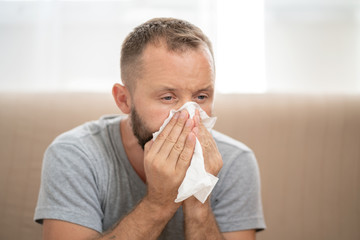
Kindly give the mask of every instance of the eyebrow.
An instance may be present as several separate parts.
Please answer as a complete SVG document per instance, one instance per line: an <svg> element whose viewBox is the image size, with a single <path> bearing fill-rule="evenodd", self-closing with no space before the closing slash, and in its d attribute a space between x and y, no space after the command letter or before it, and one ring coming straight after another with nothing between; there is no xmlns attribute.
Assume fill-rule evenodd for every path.
<svg viewBox="0 0 360 240"><path fill-rule="evenodd" d="M194 95L195 95L202 92L209 92L213 93L214 91L214 87L210 85L208 87L200 89L197 91L196 91Z"/></svg>
<svg viewBox="0 0 360 240"><path fill-rule="evenodd" d="M208 86L208 87L198 90L198 92L205 91L213 91L214 89L215 88L211 85Z"/></svg>
<svg viewBox="0 0 360 240"><path fill-rule="evenodd" d="M176 88L166 87L162 87L156 90L159 91L175 91L179 90ZM198 90L195 92L211 91L215 90L213 89L215 88L211 85L210 85L206 87Z"/></svg>

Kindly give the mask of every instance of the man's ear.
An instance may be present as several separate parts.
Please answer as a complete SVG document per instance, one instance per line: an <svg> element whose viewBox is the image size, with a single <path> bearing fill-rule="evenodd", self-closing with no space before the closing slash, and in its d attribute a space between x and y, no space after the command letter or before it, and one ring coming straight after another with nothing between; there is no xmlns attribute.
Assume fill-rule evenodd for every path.
<svg viewBox="0 0 360 240"><path fill-rule="evenodd" d="M119 108L123 113L128 114L131 112L131 98L129 90L124 86L118 83L115 83L112 89L112 94L114 99L116 103Z"/></svg>

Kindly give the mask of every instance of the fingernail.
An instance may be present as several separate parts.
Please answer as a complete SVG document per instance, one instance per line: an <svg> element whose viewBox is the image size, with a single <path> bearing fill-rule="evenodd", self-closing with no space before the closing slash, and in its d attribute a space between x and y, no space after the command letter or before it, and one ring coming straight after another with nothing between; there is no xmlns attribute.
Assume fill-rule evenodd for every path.
<svg viewBox="0 0 360 240"><path fill-rule="evenodd" d="M191 141L195 139L195 137L194 133L190 132L188 135L188 139Z"/></svg>
<svg viewBox="0 0 360 240"><path fill-rule="evenodd" d="M180 118L179 117L180 113L178 112L177 111L174 115L174 119Z"/></svg>
<svg viewBox="0 0 360 240"><path fill-rule="evenodd" d="M186 126L189 127L192 125L192 120L190 119L189 118L186 122Z"/></svg>
<svg viewBox="0 0 360 240"><path fill-rule="evenodd" d="M187 115L186 110L182 110L180 116L180 118L184 119L186 116Z"/></svg>

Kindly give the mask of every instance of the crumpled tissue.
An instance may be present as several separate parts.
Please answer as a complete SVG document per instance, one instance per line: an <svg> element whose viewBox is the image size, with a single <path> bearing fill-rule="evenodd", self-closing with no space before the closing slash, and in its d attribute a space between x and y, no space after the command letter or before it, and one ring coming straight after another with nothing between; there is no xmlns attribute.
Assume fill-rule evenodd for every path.
<svg viewBox="0 0 360 240"><path fill-rule="evenodd" d="M193 156L189 167L187 171L184 179L178 190L178 195L174 202L181 202L190 197L191 196L195 196L200 202L204 203L216 184L218 180L218 178L209 173L205 170L203 154L201 145L198 139L196 137L196 143ZM171 110L168 117L160 128L157 132L153 133L153 141L158 136L169 122L175 113L185 109L188 111L190 118L193 118L195 114L195 110L198 109L200 114L200 118L204 126L210 131L214 126L216 121L216 117L209 117L206 113L197 103L193 102L186 102L182 107L177 110Z"/></svg>

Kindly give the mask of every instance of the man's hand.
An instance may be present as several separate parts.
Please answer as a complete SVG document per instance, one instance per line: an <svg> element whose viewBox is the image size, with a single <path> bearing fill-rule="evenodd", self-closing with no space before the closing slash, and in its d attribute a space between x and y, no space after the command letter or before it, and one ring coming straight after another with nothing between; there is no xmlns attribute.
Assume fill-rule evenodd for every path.
<svg viewBox="0 0 360 240"><path fill-rule="evenodd" d="M194 124L193 120L189 118L187 110L183 110L183 111L176 113L164 129L155 140L148 142L145 146L145 154L144 159L146 178L148 186L148 193L146 197L151 203L159 205L164 211L168 207L173 210L176 210L181 204L174 203L180 185L184 178L191 161L194 150L196 139L194 134L192 131Z"/></svg>
<svg viewBox="0 0 360 240"><path fill-rule="evenodd" d="M154 141L150 141L145 145L144 152L144 164L148 191L145 197L130 214L120 221L118 225L110 232L102 236L102 239L157 239L168 222L182 203L175 203L174 201L177 195L177 191L184 178L192 157L196 141L195 135L192 131L194 124L193 120L189 119L188 112L184 110L180 113L176 113L164 129Z"/></svg>
<svg viewBox="0 0 360 240"><path fill-rule="evenodd" d="M214 239L219 240L224 238L218 227L214 216L212 212L209 199L203 204L193 197L190 197L183 202L183 207L185 222L185 233L186 239ZM205 167L206 171L216 176L217 176L223 164L222 159L215 142L211 134L201 122L199 112L197 109L193 120L195 125L193 130L199 140L202 147Z"/></svg>
<svg viewBox="0 0 360 240"><path fill-rule="evenodd" d="M210 173L215 176L217 176L223 165L223 163L221 155L213 138L211 134L207 129L202 123L200 119L200 115L198 110L197 109L194 118L195 126L193 131L194 131L201 144L203 152L204 162L206 171Z"/></svg>

